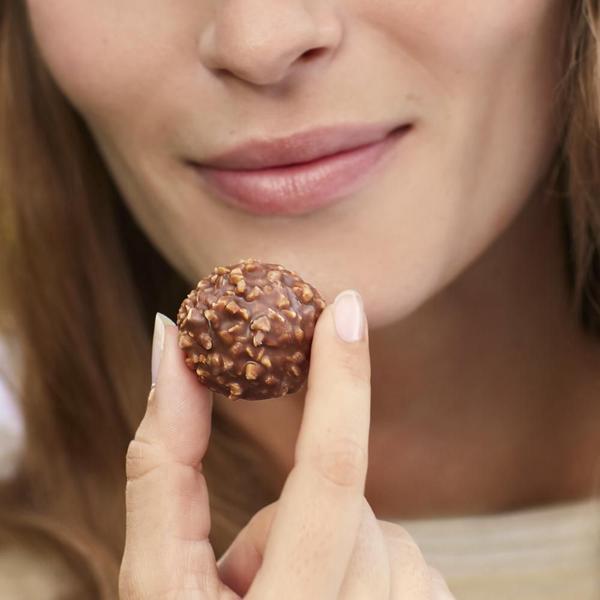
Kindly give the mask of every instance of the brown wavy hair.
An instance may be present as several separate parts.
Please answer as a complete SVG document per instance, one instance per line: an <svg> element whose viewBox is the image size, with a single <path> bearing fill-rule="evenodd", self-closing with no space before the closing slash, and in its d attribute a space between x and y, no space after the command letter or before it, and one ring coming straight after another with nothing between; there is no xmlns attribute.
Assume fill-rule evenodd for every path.
<svg viewBox="0 0 600 600"><path fill-rule="evenodd" d="M73 572L77 598L116 599L119 566L124 545L124 456L144 412L150 381L151 330L157 310L172 316L194 282L185 281L158 253L128 213L84 123L53 82L36 50L24 1L0 0L0 308L0 332L19 347L22 371L19 399L25 419L26 445L15 477L0 484L0 545L18 543L57 554ZM555 93L564 107L564 132L549 178L549 189L564 200L565 248L572 294L572 308L586 331L600 336L600 125L598 57L598 0L573 0L564 38L565 73ZM218 557L252 514L279 495L264 477L266 457L230 423L214 415L211 442L204 466L209 486L212 518L211 540Z"/></svg>

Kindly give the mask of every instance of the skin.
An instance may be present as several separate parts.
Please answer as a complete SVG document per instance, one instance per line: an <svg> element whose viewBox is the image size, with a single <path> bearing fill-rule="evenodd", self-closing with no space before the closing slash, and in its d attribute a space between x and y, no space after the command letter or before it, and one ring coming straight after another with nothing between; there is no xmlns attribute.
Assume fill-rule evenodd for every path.
<svg viewBox="0 0 600 600"><path fill-rule="evenodd" d="M338 308L342 307L342 320L348 322L347 304L335 302L334 306L327 306L316 324L305 408L295 450L296 460L278 500L256 513L217 562L209 541L210 519L207 484L200 465L209 444L213 396L184 364L177 342L177 327L163 315L157 315L153 348L153 380L144 417L128 449L126 460L126 540L119 578L120 600L179 598L203 600L251 600L320 598L330 600L454 600L441 574L427 563L413 539L400 525L378 520L364 497L371 405L368 327L352 327L357 335L350 341L339 338ZM357 314L365 315L359 302Z"/></svg>
<svg viewBox="0 0 600 600"><path fill-rule="evenodd" d="M541 190L559 141L555 92L563 71L559 51L568 5L567 0L473 0L394 2L381 0L176 2L106 0L95 4L78 0L27 0L35 38L57 84L86 121L129 208L151 240L192 285L214 266L252 256L296 270L331 302L339 291L353 287L361 292L369 322L373 398L365 497L379 518L481 513L581 497L591 494L594 465L600 448L595 368L600 354L598 344L584 335L569 310L558 203ZM300 217L255 217L220 203L182 162L186 159L203 160L250 138L282 136L333 122L411 122L414 126L380 176L344 202ZM221 399L214 406L243 425L273 455L273 485L280 489L294 463L294 447L305 404L305 392L276 401L232 404ZM317 47L321 52L304 61L300 55Z"/></svg>

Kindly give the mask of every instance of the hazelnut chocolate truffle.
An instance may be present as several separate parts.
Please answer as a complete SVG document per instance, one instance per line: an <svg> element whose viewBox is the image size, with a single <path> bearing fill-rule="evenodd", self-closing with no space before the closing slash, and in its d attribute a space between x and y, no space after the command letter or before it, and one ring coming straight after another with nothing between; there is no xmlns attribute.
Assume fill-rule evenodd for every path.
<svg viewBox="0 0 600 600"><path fill-rule="evenodd" d="M326 304L316 289L301 279L298 274L277 264L265 263L250 258L233 265L215 267L211 275L201 280L185 299L178 310L179 345L186 354L185 363L210 390L233 399L257 400L278 397L296 392L307 379L311 345L315 324Z"/></svg>

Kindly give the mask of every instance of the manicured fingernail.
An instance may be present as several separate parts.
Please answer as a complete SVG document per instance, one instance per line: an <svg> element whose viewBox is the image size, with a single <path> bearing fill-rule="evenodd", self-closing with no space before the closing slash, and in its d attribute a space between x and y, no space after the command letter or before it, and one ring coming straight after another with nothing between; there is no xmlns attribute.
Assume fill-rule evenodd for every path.
<svg viewBox="0 0 600 600"><path fill-rule="evenodd" d="M165 332L165 326L168 325L177 326L174 322L166 316L160 313L156 313L154 330L152 348L152 360L151 369L152 385L156 384L158 371L164 348Z"/></svg>
<svg viewBox="0 0 600 600"><path fill-rule="evenodd" d="M364 312L362 299L360 295L357 291L351 289L344 291L337 295L334 301L334 317L337 334L343 340L347 342L352 342L359 341L364 336Z"/></svg>

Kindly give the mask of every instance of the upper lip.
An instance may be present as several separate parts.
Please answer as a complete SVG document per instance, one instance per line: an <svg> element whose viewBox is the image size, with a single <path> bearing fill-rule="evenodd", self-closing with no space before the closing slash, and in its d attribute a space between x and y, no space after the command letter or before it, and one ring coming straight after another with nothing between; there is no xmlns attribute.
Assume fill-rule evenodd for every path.
<svg viewBox="0 0 600 600"><path fill-rule="evenodd" d="M407 125L388 124L358 124L327 126L294 134L287 137L271 139L256 139L245 142L219 154L202 161L201 165L213 168L235 170L251 170L303 163L351 149L371 144L382 140L394 131Z"/></svg>

